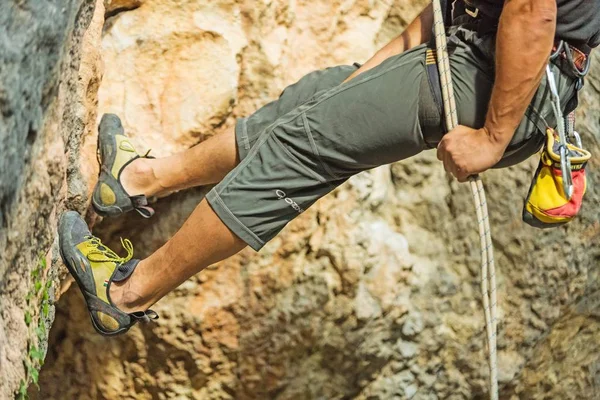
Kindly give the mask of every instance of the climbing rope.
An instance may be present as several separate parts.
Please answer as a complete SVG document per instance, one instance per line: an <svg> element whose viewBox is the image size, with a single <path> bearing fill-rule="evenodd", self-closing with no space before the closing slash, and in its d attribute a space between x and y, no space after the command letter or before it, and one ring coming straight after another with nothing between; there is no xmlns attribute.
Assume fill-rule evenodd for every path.
<svg viewBox="0 0 600 400"><path fill-rule="evenodd" d="M479 229L481 252L481 286L487 335L488 351L490 396L491 400L498 400L496 333L497 329L497 300L494 256L486 197L484 188L480 178L477 174L469 179L476 210ZM446 125L449 131L455 128L458 124L458 120L447 47L446 35L442 8L439 0L433 0L434 18L434 30L436 45L437 60L444 106Z"/></svg>

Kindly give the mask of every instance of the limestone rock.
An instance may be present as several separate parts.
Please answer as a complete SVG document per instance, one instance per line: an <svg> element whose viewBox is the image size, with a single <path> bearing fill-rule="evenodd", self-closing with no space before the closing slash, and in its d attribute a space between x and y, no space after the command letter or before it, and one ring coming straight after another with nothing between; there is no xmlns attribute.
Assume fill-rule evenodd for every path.
<svg viewBox="0 0 600 400"><path fill-rule="evenodd" d="M144 6L129 12L121 13L110 19L102 41L105 66L105 77L99 93L99 113L118 113L128 134L135 139L142 148L152 148L154 156L164 156L191 146L216 127L223 124L232 112L232 106L236 101L240 69L236 58L246 42L242 30L242 18L239 6L222 1L212 2L197 2L159 1L146 1Z"/></svg>
<svg viewBox="0 0 600 400"><path fill-rule="evenodd" d="M116 14L116 13L136 8L140 6L144 3L144 0L104 0L104 6L106 15L109 16Z"/></svg>
<svg viewBox="0 0 600 400"><path fill-rule="evenodd" d="M107 341L93 334L78 291L72 289L61 298L51 336L47 366L42 370L40 399L152 399L159 398L234 399L443 399L487 398L487 377L485 333L479 288L479 254L476 221L468 188L448 178L432 151L418 157L359 175L319 202L289 226L258 255L248 250L197 275L156 305L162 317L156 324L135 327L128 335ZM277 96L283 88L315 68L364 60L417 14L424 1L351 1L146 0L141 7L115 14L107 20L101 43L106 72L99 91L99 112L115 112L122 117L127 130L142 147L152 148L159 157L192 146ZM541 232L521 223L521 209L536 163L535 158L518 167L485 173L498 267L502 398L597 398L600 379L597 310L599 244L600 164L596 158L588 165L590 185L581 217L567 227ZM119 235L131 238L141 258L156 249L173 234L205 194L206 187L176 194L157 203L157 216L144 222L134 215L100 223L95 232L116 249ZM581 97L579 127L592 153L600 153L600 68L597 61Z"/></svg>
<svg viewBox="0 0 600 400"><path fill-rule="evenodd" d="M64 272L56 262L57 254L50 250L56 235L57 216L66 206L83 211L87 208L88 188L86 171L80 168L81 143L95 125L96 95L99 78L98 48L103 12L101 3L95 10L94 0L13 1L0 2L0 262L0 399L13 398L22 380L25 388L26 374L24 363L31 362L34 348L46 353L45 333L53 319L51 302ZM51 287L36 287L47 282L53 283ZM88 165L91 153L84 156ZM43 301L42 291L50 298Z"/></svg>

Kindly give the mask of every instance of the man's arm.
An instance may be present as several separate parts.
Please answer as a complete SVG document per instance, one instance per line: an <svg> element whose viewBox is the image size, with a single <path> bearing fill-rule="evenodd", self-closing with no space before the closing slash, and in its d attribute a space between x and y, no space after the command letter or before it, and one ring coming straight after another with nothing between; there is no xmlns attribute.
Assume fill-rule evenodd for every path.
<svg viewBox="0 0 600 400"><path fill-rule="evenodd" d="M362 73L375 67L390 57L400 54L405 51L430 40L432 32L433 16L433 9L430 3L422 12L419 16L412 21L402 34L393 40L379 51L360 68L343 82L349 81Z"/></svg>
<svg viewBox="0 0 600 400"><path fill-rule="evenodd" d="M556 27L556 0L514 0L506 2L500 21L496 49L496 77L486 121L485 126L492 138L505 148L509 143L539 85L551 52L554 40Z"/></svg>
<svg viewBox="0 0 600 400"><path fill-rule="evenodd" d="M506 0L499 24L496 46L496 77L485 123L482 129L476 130L461 126L445 135L438 147L438 158L443 161L446 169L461 181L465 181L470 176L484 171L495 165L502 157L539 85L551 52L556 30L556 0Z"/></svg>

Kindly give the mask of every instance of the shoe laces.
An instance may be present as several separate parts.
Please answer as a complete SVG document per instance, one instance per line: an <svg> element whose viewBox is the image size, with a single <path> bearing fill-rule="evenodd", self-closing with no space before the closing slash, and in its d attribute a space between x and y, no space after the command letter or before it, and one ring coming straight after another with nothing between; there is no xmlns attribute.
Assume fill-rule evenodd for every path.
<svg viewBox="0 0 600 400"><path fill-rule="evenodd" d="M95 262L114 262L118 264L124 264L131 260L134 252L132 242L128 239L120 238L122 247L127 251L127 257L121 257L103 244L99 238L92 236L86 236L87 241L93 248L87 255L88 260Z"/></svg>

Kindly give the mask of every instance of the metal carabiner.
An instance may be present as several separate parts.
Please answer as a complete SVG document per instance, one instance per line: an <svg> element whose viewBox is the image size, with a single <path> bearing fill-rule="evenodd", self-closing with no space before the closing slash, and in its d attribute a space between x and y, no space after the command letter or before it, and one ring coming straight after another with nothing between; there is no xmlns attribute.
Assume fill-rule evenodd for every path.
<svg viewBox="0 0 600 400"><path fill-rule="evenodd" d="M561 170L563 181L563 189L565 193L567 200L571 200L574 193L574 187L572 178L571 167L571 160L570 160L568 147L564 145L560 145Z"/></svg>
<svg viewBox="0 0 600 400"><path fill-rule="evenodd" d="M554 75L549 64L546 67L546 72L548 83L554 99L552 103L559 135L559 149L561 170L563 181L563 189L567 200L571 200L574 191L571 167L571 162L569 156L568 144L565 131L565 120L561 110L560 96L557 87Z"/></svg>
<svg viewBox="0 0 600 400"><path fill-rule="evenodd" d="M580 135L577 131L573 131L571 134L572 138L573 137L578 148L582 149L583 147L582 140Z"/></svg>
<svg viewBox="0 0 600 400"><path fill-rule="evenodd" d="M555 51L551 53L550 58L550 60L553 60L560 56L561 53L565 44L566 43L562 40L560 40L558 45L557 46Z"/></svg>
<svg viewBox="0 0 600 400"><path fill-rule="evenodd" d="M568 61L573 71L577 77L581 79L585 77L589 72L591 64L589 57L585 62L586 64L581 71L575 64L571 48L568 44L564 44L564 50Z"/></svg>

